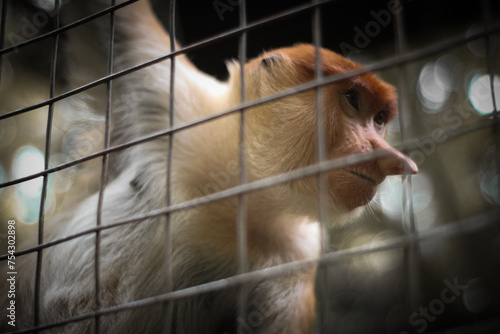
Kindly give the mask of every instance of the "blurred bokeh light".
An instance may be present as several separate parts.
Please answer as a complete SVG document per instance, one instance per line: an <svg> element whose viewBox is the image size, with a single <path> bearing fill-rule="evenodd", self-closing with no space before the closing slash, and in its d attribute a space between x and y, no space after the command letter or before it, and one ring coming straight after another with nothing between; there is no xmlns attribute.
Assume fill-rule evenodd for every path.
<svg viewBox="0 0 500 334"><path fill-rule="evenodd" d="M26 223L34 223L38 221L41 194L43 183L43 177L39 177L34 179L17 184L16 189L15 204L20 219ZM14 179L17 179L38 173L44 170L44 156L42 152L36 148L29 146L24 146L17 151L13 163L12 171Z"/></svg>
<svg viewBox="0 0 500 334"><path fill-rule="evenodd" d="M495 109L493 103L493 99L492 94L496 95L495 96L497 107L498 109L498 104L500 96L500 75L494 75L493 80L493 92L491 88L491 84L490 75L484 74L475 74L470 83L468 91L468 97L471 103L474 108L480 115L484 115L491 114Z"/></svg>

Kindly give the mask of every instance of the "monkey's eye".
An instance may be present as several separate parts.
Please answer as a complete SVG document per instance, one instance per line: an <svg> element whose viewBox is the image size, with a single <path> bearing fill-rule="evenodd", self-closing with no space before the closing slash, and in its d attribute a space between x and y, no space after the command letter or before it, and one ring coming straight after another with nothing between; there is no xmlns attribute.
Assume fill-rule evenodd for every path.
<svg viewBox="0 0 500 334"><path fill-rule="evenodd" d="M359 107L358 96L356 92L352 90L350 90L345 93L344 94L349 104L355 109L359 111Z"/></svg>
<svg viewBox="0 0 500 334"><path fill-rule="evenodd" d="M374 117L374 123L378 125L379 126L383 126L387 123L388 119L388 115L387 111L383 111L385 110L378 112Z"/></svg>

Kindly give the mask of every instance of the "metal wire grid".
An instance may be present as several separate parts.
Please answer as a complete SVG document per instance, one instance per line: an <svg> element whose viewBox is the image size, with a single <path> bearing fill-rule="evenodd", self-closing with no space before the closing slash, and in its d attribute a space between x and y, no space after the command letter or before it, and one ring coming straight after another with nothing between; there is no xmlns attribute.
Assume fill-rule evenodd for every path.
<svg viewBox="0 0 500 334"><path fill-rule="evenodd" d="M478 39L485 39L491 87L493 93L493 54L491 48L491 35L500 32L500 25L492 25L488 8L488 1L482 1L484 30L467 37L453 38L438 44L430 45L414 52L407 52L405 45L405 31L402 16L396 15L395 23L397 56L345 74L324 77L317 70L315 80L269 97L250 102L246 101L244 88L241 89L242 99L239 106L177 126L173 117L173 91L175 87L175 57L223 39L239 35L239 60L242 65L246 62L247 31L277 20L308 11L312 13L313 43L317 48L321 46L321 7L331 1L314 1L252 23L247 23L245 2L241 0L239 9L240 27L176 50L173 37L171 47L171 53L118 72L113 72L113 52L114 12L136 1L130 0L118 5L112 0L110 7L83 19L63 27L59 26L59 0L55 1L56 16L54 22L54 28L51 32L9 47L4 47L5 22L7 6L4 0L2 6L0 45L0 79L2 71L1 62L3 55L23 47L49 38L53 39L53 49L51 63L50 98L42 102L0 115L0 121L43 107L49 107L47 124L45 150L45 169L41 172L2 183L0 189L40 177L44 179L40 207L38 245L18 252L16 256L37 253L37 263L35 291L35 327L14 333L36 332L74 322L95 318L95 332L99 334L99 317L106 315L159 304L171 305L170 301L231 287L240 287L239 314L243 315L245 311L245 285L266 278L275 278L313 266L317 263L322 267L343 259L399 248L409 249L407 261L410 283L410 296L418 295L415 254L421 241L437 238L443 239L475 232L496 225L499 209L465 220L457 221L420 234L415 229L411 195L411 180L405 176L403 202L405 213L403 221L409 227L407 236L394 238L377 247L365 245L346 250L326 252L326 246L320 258L289 263L269 268L248 272L245 219L246 205L245 194L310 176L319 175L319 181L326 172L352 164L370 160L377 156L373 153L352 155L348 157L332 160L325 160L325 147L322 124L318 121L318 163L283 174L248 183L245 169L240 170L240 185L236 187L172 206L170 196L170 168L172 161L171 148L169 152L166 185L168 191L165 205L163 209L117 221L108 225L101 225L102 202L107 176L109 154L165 136L173 137L178 132L235 113L241 113L241 129L245 128L245 109L315 88L317 106L321 105L322 96L318 88L348 78L372 71L378 71L395 67L400 67L399 91L404 100L407 90L406 86L405 65ZM172 213L235 196L239 197L238 232L238 250L239 266L238 275L175 291L169 286L165 294L109 308L101 308L99 301L99 241L101 231L129 224L138 223L153 217L165 216L168 230ZM96 311L49 324L39 325L40 296L40 281L43 251L47 248L90 234L96 235L95 263ZM170 128L117 146L109 147L109 117L112 97L111 90L113 80L168 59L171 59L171 72ZM102 166L96 227L55 240L44 241L43 236L47 182L49 175L93 159L102 157ZM54 167L49 167L51 130L54 103L102 84L107 86L107 99L104 150ZM54 88L59 40L60 34L104 15L109 15L110 33L108 63L108 74L104 77L60 95L54 95ZM493 127L495 132L497 171L500 171L500 147L499 116L494 94L492 94L494 110L492 119L486 119L448 132L447 141L484 128ZM170 35L175 38L175 0L170 4ZM407 142L403 133L403 143L399 148L407 153L417 148L416 142ZM240 163L244 166L244 133L242 129L240 136ZM318 326L321 333L329 332L322 319L320 310ZM166 261L170 261L171 253L164 254ZM170 234L166 233L166 242L170 245ZM1 255L0 261L5 261L8 255ZM320 183L319 201L323 191ZM242 87L244 87L244 74L242 70ZM322 111L318 108L318 117ZM322 210L320 205L319 218Z"/></svg>

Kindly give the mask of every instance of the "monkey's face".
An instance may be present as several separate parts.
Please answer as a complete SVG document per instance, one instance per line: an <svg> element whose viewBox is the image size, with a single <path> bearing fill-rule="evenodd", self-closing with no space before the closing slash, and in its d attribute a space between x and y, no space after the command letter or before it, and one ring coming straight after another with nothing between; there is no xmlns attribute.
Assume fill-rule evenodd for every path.
<svg viewBox="0 0 500 334"><path fill-rule="evenodd" d="M386 125L397 113L395 92L393 87L379 79L370 72L356 77L346 79L321 88L322 92L321 117L325 132L325 147L328 160L356 154L363 158L360 162L344 166L326 173L326 178L331 205L344 211L350 211L369 202L375 194L378 186L388 175L414 173L418 170L416 164L406 156L389 145L385 140ZM260 176L274 175L316 163L317 159L317 130L316 91L310 90L268 103L257 107L248 114L250 139L249 151L253 156L249 161L258 161ZM295 47L277 50L250 63L247 69L249 76L247 90L250 99L260 98L304 83L314 79L315 52L312 46L300 45ZM321 58L324 76L339 74L362 68L360 65L330 51L321 49ZM317 178L307 178L299 181L291 188L301 196L317 196Z"/></svg>
<svg viewBox="0 0 500 334"><path fill-rule="evenodd" d="M334 170L327 175L330 195L333 199L349 210L368 203L374 196L377 190L377 186L389 175L417 173L418 169L415 163L405 155L389 145L384 138L387 124L397 114L394 89L371 74L366 74L334 85L326 90L329 94L330 106L327 115L333 118L329 120L331 124L335 124L335 128L329 139L328 152L328 158L332 159L357 154L363 159L362 153L371 154L371 158L367 160L366 157L360 162Z"/></svg>

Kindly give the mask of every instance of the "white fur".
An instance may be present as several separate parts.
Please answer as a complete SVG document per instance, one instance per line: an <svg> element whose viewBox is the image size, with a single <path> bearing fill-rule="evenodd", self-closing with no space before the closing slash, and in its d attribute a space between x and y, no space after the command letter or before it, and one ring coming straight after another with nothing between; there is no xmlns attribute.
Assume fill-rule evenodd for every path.
<svg viewBox="0 0 500 334"><path fill-rule="evenodd" d="M101 302L103 308L139 300L166 292L167 270L165 263L166 221L165 216L102 231L100 244ZM172 273L173 286L176 290L237 274L236 221L239 200L233 198L172 214L171 239L173 243ZM173 163L171 174L172 204L180 203L205 193L208 184L214 181L213 176L225 171L224 178L217 185L220 190L238 185L239 176L228 169L228 162L238 167L238 115L233 115L173 134ZM283 187L248 195L249 265L251 270L318 256L320 247L318 225L290 210L290 199ZM112 170L117 172L105 189L102 221L104 225L166 207L166 192L168 135L112 155ZM70 317L95 311L94 262L95 234L90 234L44 250L41 289L41 324L48 324ZM113 146L168 128L170 65L168 60L113 81ZM228 82L220 82L202 73L185 61L177 60L175 70L174 125L179 125L229 108L239 103L239 69L236 64L230 68L231 76ZM248 313L260 312L263 320L257 325L250 325L254 333L298 333L302 300L311 283L311 273L263 281L249 286ZM237 289L230 289L180 300L173 305L173 321L169 333L236 333L242 319L237 323ZM117 37L115 69L120 70L168 53L170 48L163 35L151 25L151 18L143 19L148 7L140 4L116 12ZM160 333L164 325L164 306L157 306L100 317L101 333ZM95 227L97 216L97 193L58 219L47 223L46 242ZM35 254L19 257L17 329L33 326L33 297ZM75 34L70 37L69 54L77 66L87 66L82 72L91 71L93 65L86 57L85 48ZM92 333L95 323L90 319L51 329L49 333ZM98 51L104 56L107 43L105 35L106 19L92 25L91 35L96 36ZM84 0L75 5L85 13L91 10ZM3 315L0 328L10 330ZM248 177L253 180L251 164ZM82 77L73 79L78 84Z"/></svg>

